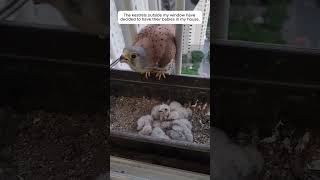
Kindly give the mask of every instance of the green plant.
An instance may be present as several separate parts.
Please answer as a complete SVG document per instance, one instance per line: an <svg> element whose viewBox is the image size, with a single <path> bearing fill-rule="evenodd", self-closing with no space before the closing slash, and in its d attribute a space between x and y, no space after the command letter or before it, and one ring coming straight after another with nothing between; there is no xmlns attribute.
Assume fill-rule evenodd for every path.
<svg viewBox="0 0 320 180"><path fill-rule="evenodd" d="M192 59L191 63L192 61L192 66L191 68L187 67L183 67L182 70L182 74L197 75L199 75L199 72L198 71L200 67L201 62L205 55L204 54L202 51L192 51L191 54ZM183 60L185 57L185 61L187 58L186 54L184 58L184 56L183 54Z"/></svg>
<svg viewBox="0 0 320 180"><path fill-rule="evenodd" d="M192 59L192 63L200 63L202 60L204 56L204 53L201 51L192 51L191 53Z"/></svg>
<svg viewBox="0 0 320 180"><path fill-rule="evenodd" d="M182 74L197 75L199 75L198 70L199 69L191 68L191 69L186 67L184 68L182 68Z"/></svg>

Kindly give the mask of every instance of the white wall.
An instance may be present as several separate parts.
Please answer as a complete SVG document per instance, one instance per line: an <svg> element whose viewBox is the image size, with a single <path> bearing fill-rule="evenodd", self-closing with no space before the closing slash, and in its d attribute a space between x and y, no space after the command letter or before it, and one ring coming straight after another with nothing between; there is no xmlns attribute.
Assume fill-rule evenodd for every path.
<svg viewBox="0 0 320 180"><path fill-rule="evenodd" d="M114 60L120 56L122 52L122 50L125 46L123 35L121 28L117 21L117 11L113 10L111 11L110 12L110 52L111 56L110 58ZM110 8L112 9L116 9L116 7L114 1L115 0L111 0L110 3Z"/></svg>
<svg viewBox="0 0 320 180"><path fill-rule="evenodd" d="M110 3L110 63L111 63L118 58L119 58L125 45L124 34L123 34L121 26L118 23L117 13L118 11L114 0L111 0ZM114 68L117 69L130 70L129 66L126 64L122 63L118 63Z"/></svg>

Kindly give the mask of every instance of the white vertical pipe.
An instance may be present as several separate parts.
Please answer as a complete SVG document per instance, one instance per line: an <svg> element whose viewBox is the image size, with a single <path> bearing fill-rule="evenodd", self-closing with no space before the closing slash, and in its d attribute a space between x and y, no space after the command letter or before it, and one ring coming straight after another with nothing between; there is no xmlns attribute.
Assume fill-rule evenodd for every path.
<svg viewBox="0 0 320 180"><path fill-rule="evenodd" d="M121 27L122 32L124 37L125 45L129 45L128 46L132 45L135 36L137 32L135 31L136 27L135 29L134 25L128 25L122 24ZM118 11L132 10L132 2L128 0L124 0L118 1L120 0L116 0L114 1L116 5Z"/></svg>
<svg viewBox="0 0 320 180"><path fill-rule="evenodd" d="M158 6L158 10L162 10L162 1L161 0L157 0Z"/></svg>
<svg viewBox="0 0 320 180"><path fill-rule="evenodd" d="M176 63L176 73L177 75L181 75L182 61L182 41L183 29L183 25L179 24L180 25L176 25L176 40L177 46ZM185 10L185 1L183 0L176 0L176 9L177 11L181 11Z"/></svg>
<svg viewBox="0 0 320 180"><path fill-rule="evenodd" d="M153 10L158 10L159 9L157 0L150 0L149 2L148 0L149 10L155 11Z"/></svg>

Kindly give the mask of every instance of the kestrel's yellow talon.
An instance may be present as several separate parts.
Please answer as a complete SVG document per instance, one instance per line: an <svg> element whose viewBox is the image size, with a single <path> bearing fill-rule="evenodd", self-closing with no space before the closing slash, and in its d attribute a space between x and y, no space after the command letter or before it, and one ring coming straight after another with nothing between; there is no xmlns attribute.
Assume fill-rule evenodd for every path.
<svg viewBox="0 0 320 180"><path fill-rule="evenodd" d="M147 80L150 76L150 73L152 72L145 72L145 77Z"/></svg>
<svg viewBox="0 0 320 180"><path fill-rule="evenodd" d="M161 80L162 75L164 79L166 79L165 72L157 72L156 77L159 79L157 80Z"/></svg>

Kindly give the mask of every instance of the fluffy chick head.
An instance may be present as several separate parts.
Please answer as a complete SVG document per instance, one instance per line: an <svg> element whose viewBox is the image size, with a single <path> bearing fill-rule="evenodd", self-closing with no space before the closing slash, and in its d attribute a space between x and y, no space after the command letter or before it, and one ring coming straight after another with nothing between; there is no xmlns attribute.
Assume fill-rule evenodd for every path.
<svg viewBox="0 0 320 180"><path fill-rule="evenodd" d="M190 108L178 107L176 108L175 109L175 110L170 112L168 119L174 120L179 119L187 119L191 118L192 114L192 110Z"/></svg>
<svg viewBox="0 0 320 180"><path fill-rule="evenodd" d="M162 104L159 106L159 110L158 110L160 118L160 121L164 121L164 120L168 119L170 112L170 107L166 104Z"/></svg>
<svg viewBox="0 0 320 180"><path fill-rule="evenodd" d="M178 102L176 101L172 101L169 105L171 111L175 111L177 108L181 108L183 106Z"/></svg>
<svg viewBox="0 0 320 180"><path fill-rule="evenodd" d="M162 105L158 105L154 106L151 112L151 114L154 120L158 120L162 121L167 119L169 115L170 111L170 110L169 106L165 104L160 104Z"/></svg>

